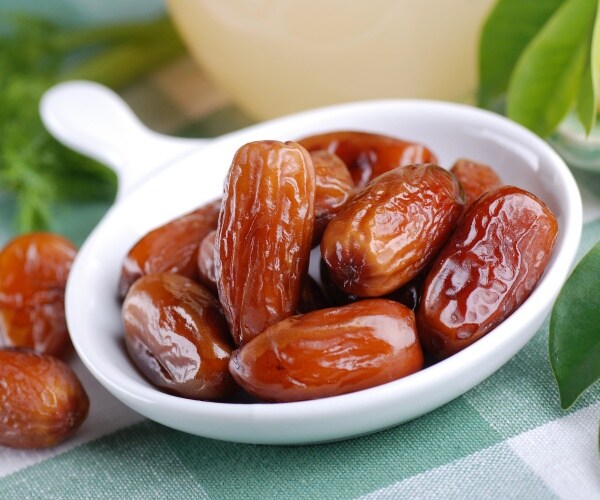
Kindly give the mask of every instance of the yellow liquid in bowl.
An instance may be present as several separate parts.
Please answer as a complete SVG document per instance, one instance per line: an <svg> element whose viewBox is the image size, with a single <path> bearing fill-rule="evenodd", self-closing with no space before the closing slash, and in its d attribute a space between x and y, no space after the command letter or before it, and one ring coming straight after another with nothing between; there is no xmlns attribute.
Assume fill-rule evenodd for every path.
<svg viewBox="0 0 600 500"><path fill-rule="evenodd" d="M259 120L318 106L355 100L386 98L423 98L468 101L474 98L476 86L477 46L481 26L494 0L374 0L370 1L336 0L167 0L170 12L193 55L215 82L229 94L239 105Z"/></svg>

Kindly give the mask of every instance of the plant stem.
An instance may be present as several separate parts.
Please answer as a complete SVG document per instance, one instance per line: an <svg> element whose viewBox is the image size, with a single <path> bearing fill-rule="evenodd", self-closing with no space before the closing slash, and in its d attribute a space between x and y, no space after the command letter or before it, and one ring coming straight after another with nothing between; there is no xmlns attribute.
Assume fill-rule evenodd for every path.
<svg viewBox="0 0 600 500"><path fill-rule="evenodd" d="M179 38L169 19L165 18L161 18L156 20L145 23L130 23L114 25L106 25L78 30L58 32L52 38L50 42L53 48L61 52L66 53L88 46L113 43L126 42L154 40L161 38L165 41Z"/></svg>
<svg viewBox="0 0 600 500"><path fill-rule="evenodd" d="M82 79L95 81L113 88L121 88L125 86L159 66L184 52L183 46L179 40L158 40L153 43L123 43L93 56L62 75L61 80Z"/></svg>

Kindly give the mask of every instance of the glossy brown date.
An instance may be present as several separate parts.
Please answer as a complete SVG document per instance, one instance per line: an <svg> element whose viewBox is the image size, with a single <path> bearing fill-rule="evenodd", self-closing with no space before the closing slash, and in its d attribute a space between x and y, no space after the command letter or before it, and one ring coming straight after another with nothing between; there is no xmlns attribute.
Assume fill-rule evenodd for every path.
<svg viewBox="0 0 600 500"><path fill-rule="evenodd" d="M234 352L230 361L230 370L236 382L252 395L265 401L282 402L307 400L338 395L365 389L404 377L421 369L423 365L423 355L416 333L414 315L411 310L400 304L383 299L372 299L358 302L342 307L330 308L288 318L271 326L256 338Z"/></svg>
<svg viewBox="0 0 600 500"><path fill-rule="evenodd" d="M352 178L344 162L337 155L321 150L309 153L314 164L316 186L315 191L315 224L313 234L313 246L319 245L324 231L328 223L334 216L353 196L355 188Z"/></svg>
<svg viewBox="0 0 600 500"><path fill-rule="evenodd" d="M215 271L215 249L216 229L211 231L201 240L198 251L198 277L200 284L204 286L209 290L216 294L217 290Z"/></svg>
<svg viewBox="0 0 600 500"><path fill-rule="evenodd" d="M30 233L18 237L9 242L0 253L0 344L5 346L26 347L44 353L60 356L70 344L64 310L64 296L66 283L72 262L75 257L77 250L71 242L59 235L48 233Z"/></svg>
<svg viewBox="0 0 600 500"><path fill-rule="evenodd" d="M558 229L557 222L550 210L531 193L512 186L502 186L490 190L475 201L465 215L460 225L433 265L426 279L423 295L417 316L420 337L425 349L437 358L445 358L461 350L476 341L509 316L529 295L539 280L551 255Z"/></svg>
<svg viewBox="0 0 600 500"><path fill-rule="evenodd" d="M189 213L179 217L151 231L142 237L130 250L123 261L119 286L119 294L121 298L125 296L129 288L136 280L145 275L164 272L179 274L194 279L198 279L197 255L200 242L210 231L216 229L221 204L221 200L216 200Z"/></svg>
<svg viewBox="0 0 600 500"><path fill-rule="evenodd" d="M503 183L500 178L493 168L487 165L466 159L459 159L454 164L450 170L456 177L464 188L466 200L465 210L482 194L492 188L499 186Z"/></svg>
<svg viewBox="0 0 600 500"><path fill-rule="evenodd" d="M295 313L299 303L302 284L308 268L314 221L315 176L312 160L305 149L293 142L260 141L244 145L237 151L226 180L222 211L217 231L215 253L215 265L218 293L234 340L238 345L246 343L272 324Z"/></svg>
<svg viewBox="0 0 600 500"><path fill-rule="evenodd" d="M220 399L230 394L234 387L227 367L232 349L224 316L216 298L200 285L185 277L174 274L161 273L142 277L132 286L123 303L122 314L125 332L125 343L129 356L144 376L156 386L164 390L187 398L207 400Z"/></svg>
<svg viewBox="0 0 600 500"><path fill-rule="evenodd" d="M363 187L376 177L397 167L420 163L437 163L437 158L428 148L420 144L403 140L380 134L357 131L335 131L306 137L297 141L309 151L324 150L337 155L346 164L357 187Z"/></svg>
<svg viewBox="0 0 600 500"><path fill-rule="evenodd" d="M71 436L83 422L88 414L89 400L82 386L73 371L61 361L53 357L26 350L6 348L0 350L0 445L18 448L44 448L54 446Z"/></svg>
<svg viewBox="0 0 600 500"><path fill-rule="evenodd" d="M202 240L199 250L198 259L200 283L208 289L216 294L215 262L214 255L216 231L213 231ZM318 283L309 275L307 275L303 285L297 310L296 313L305 313L310 311L327 307L330 305L323 291Z"/></svg>
<svg viewBox="0 0 600 500"><path fill-rule="evenodd" d="M321 244L322 257L329 270L331 279L339 288L347 293L365 297L382 296L399 288L418 275L441 248L454 229L457 220L463 211L464 199L461 187L453 175L439 166L429 164L402 167L381 175L362 190L332 219L325 231Z"/></svg>

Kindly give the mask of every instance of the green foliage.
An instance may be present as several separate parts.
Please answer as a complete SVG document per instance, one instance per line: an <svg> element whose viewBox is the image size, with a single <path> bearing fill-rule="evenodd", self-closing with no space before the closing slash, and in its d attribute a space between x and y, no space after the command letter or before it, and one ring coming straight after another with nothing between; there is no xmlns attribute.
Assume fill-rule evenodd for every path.
<svg viewBox="0 0 600 500"><path fill-rule="evenodd" d="M587 60L582 84L577 103L577 111L580 120L589 135L595 124L596 120L600 74L600 8L596 13L593 30L591 30L589 43L590 47Z"/></svg>
<svg viewBox="0 0 600 500"><path fill-rule="evenodd" d="M479 54L479 105L487 108L494 107L494 103L503 99L506 92L512 71L519 57L523 51L564 0L499 0L485 22L481 36Z"/></svg>
<svg viewBox="0 0 600 500"><path fill-rule="evenodd" d="M481 36L479 73L480 79L479 104L485 107L494 107L498 100L506 98L506 112L509 117L526 126L542 137L549 136L574 107L588 134L595 122L597 111L597 88L600 71L600 29L598 0L546 0L542 2L530 0L499 0L486 23Z"/></svg>
<svg viewBox="0 0 600 500"><path fill-rule="evenodd" d="M110 26L67 31L53 24L35 18L27 17L14 20L9 29L0 34L0 140L0 190L15 195L18 203L16 232L47 229L52 220L52 203L61 200L83 201L113 200L116 190L116 177L111 170L62 146L47 133L39 117L38 104L44 91L61 80L79 78L96 80L115 88L121 88L160 65L183 52L183 47L171 24L164 19L146 23Z"/></svg>
<svg viewBox="0 0 600 500"><path fill-rule="evenodd" d="M598 243L581 260L563 287L552 310L550 325L549 348L551 366L558 384L562 408L569 408L585 390L600 378L600 302L598 269L600 269L600 243Z"/></svg>

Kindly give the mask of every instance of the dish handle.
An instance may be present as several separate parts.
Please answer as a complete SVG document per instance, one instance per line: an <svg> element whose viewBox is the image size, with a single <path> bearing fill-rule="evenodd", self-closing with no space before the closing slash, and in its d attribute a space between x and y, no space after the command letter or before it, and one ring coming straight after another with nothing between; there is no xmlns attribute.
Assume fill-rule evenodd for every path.
<svg viewBox="0 0 600 500"><path fill-rule="evenodd" d="M118 177L118 198L124 196L144 178L160 167L209 143L207 139L188 139L172 137L157 133L145 127L128 106L115 92L100 84L88 81L69 81L57 85L46 91L40 102L40 116L47 130L60 142L78 152L91 157L114 169Z"/></svg>

